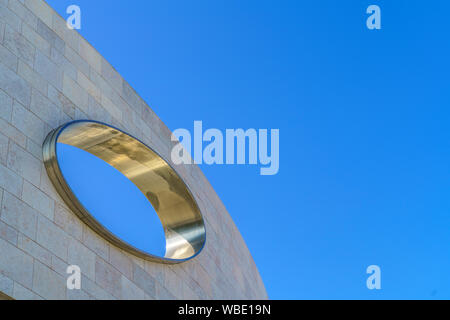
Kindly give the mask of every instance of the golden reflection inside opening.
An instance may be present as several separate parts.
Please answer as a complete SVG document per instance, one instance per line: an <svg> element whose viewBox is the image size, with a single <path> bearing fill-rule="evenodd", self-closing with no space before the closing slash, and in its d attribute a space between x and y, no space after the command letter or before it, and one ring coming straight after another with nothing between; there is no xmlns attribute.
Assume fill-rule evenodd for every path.
<svg viewBox="0 0 450 320"><path fill-rule="evenodd" d="M187 186L169 164L152 150L136 139L119 130L100 123L88 121L78 121L63 126L51 132L44 143L43 152L45 165L50 178L59 193L70 208L85 222L97 232L114 244L129 252L146 259L169 263L177 263L191 258L200 252L204 245L206 236L203 219L197 204ZM73 146L90 153L111 165L133 182L152 204L160 219L164 229L166 240L166 254L164 258L151 255L133 247L119 239L103 227L83 206L75 196L66 182L59 168L57 157L57 142Z"/></svg>

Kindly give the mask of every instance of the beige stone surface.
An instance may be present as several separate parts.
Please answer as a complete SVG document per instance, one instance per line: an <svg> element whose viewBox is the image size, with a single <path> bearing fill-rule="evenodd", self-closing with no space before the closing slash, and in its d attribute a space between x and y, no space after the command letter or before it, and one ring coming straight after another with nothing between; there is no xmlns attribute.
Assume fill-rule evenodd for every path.
<svg viewBox="0 0 450 320"><path fill-rule="evenodd" d="M68 258L67 260L69 265L76 265L80 267L84 275L85 275L91 279L95 280L96 262L96 254L84 245L79 241L75 239L71 238L69 243L68 250Z"/></svg>
<svg viewBox="0 0 450 320"><path fill-rule="evenodd" d="M68 249L70 240L70 236L67 234L54 223L43 216L39 216L37 226L37 232L36 241L42 246L56 255L56 256L65 261L68 261Z"/></svg>
<svg viewBox="0 0 450 320"><path fill-rule="evenodd" d="M35 260L34 266L33 279L33 292L36 292L37 294L45 299L53 300L64 299L66 298L66 280L61 276L51 269L45 265Z"/></svg>
<svg viewBox="0 0 450 320"><path fill-rule="evenodd" d="M10 298L13 294L14 281L5 276L1 274L0 275L0 294L3 293L3 294L9 296ZM1 301L1 296L0 299Z"/></svg>
<svg viewBox="0 0 450 320"><path fill-rule="evenodd" d="M2 270L2 274L16 282L28 288L32 288L33 266L33 258L22 251L15 246L1 239L0 240L0 252L2 253L2 257L0 260L0 270Z"/></svg>
<svg viewBox="0 0 450 320"><path fill-rule="evenodd" d="M36 239L36 232L37 220L39 215L38 212L19 199L12 195L7 192L4 192L2 204L1 211L0 219L5 223L21 233L32 239Z"/></svg>
<svg viewBox="0 0 450 320"><path fill-rule="evenodd" d="M205 218L207 233L207 243L201 254L190 262L171 266L145 261L120 250L96 234L71 212L54 189L47 176L42 162L41 145L49 131L66 122L79 119L95 119L115 126L135 136L154 149L169 162L172 144L170 137L171 132L139 95L97 51L75 31L67 29L64 19L42 0L0 0L0 291L15 299L221 299L267 299L267 294L252 257L224 205L198 166L173 166L191 189ZM72 264L80 265L82 272L82 290L70 290L66 289L67 267Z"/></svg>
<svg viewBox="0 0 450 320"><path fill-rule="evenodd" d="M18 245L17 243L18 248L36 259L44 264L48 266L51 266L52 262L52 253L38 244L34 241L23 234L19 234L18 239Z"/></svg>
<svg viewBox="0 0 450 320"><path fill-rule="evenodd" d="M3 45L19 58L26 62L29 66L33 66L34 62L34 58L36 51L35 47L21 34L15 30L7 24L6 25L4 35Z"/></svg>
<svg viewBox="0 0 450 320"><path fill-rule="evenodd" d="M34 293L29 289L26 288L19 284L20 283L15 282L14 284L13 293L11 297L17 300L43 300L43 298L38 295Z"/></svg>
<svg viewBox="0 0 450 320"><path fill-rule="evenodd" d="M17 245L18 237L18 232L13 228L1 221L0 222L0 238L9 242L14 245ZM3 192L1 191L0 191L1 194Z"/></svg>
<svg viewBox="0 0 450 320"><path fill-rule="evenodd" d="M24 181L22 195L22 200L30 206L49 219L52 220L54 219L54 201L48 196L43 192L33 185L27 181Z"/></svg>
<svg viewBox="0 0 450 320"><path fill-rule="evenodd" d="M0 164L0 187L9 192L17 197L21 197L23 181L23 178L13 172L5 166L2 164Z"/></svg>

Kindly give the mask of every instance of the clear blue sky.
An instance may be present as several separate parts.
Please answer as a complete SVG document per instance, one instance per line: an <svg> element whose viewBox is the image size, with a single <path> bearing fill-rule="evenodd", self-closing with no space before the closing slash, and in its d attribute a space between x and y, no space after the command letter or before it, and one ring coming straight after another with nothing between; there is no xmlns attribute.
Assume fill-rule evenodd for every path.
<svg viewBox="0 0 450 320"><path fill-rule="evenodd" d="M449 88L450 60L449 21L450 1L321 0L295 1L166 1L48 0L64 17L66 6L75 3L81 6L83 16L81 33L112 63L170 128L192 128L194 120L201 120L206 128L280 128L280 174L263 178L256 166L201 166L204 172L223 201L241 232L258 266L270 297L274 299L335 299L450 298L450 92ZM380 5L382 12L382 31L369 31L366 27L366 8L371 4ZM366 288L366 268L373 264L380 265L382 273L382 291L371 291Z"/></svg>

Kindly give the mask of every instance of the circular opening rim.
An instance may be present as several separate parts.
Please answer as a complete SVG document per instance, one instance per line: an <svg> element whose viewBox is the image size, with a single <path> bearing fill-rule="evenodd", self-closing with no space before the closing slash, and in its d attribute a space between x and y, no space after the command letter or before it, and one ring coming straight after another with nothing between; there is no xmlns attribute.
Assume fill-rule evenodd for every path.
<svg viewBox="0 0 450 320"><path fill-rule="evenodd" d="M164 159L159 153L136 137L120 129L108 124L99 121L91 120L75 120L62 125L49 133L44 141L42 149L44 163L49 179L64 202L85 224L100 236L110 243L131 254L145 260L167 264L177 264L191 260L200 254L205 246L206 242L206 228L201 210L192 192L187 184L169 162ZM137 248L116 236L97 220L94 215L87 210L76 196L64 176L59 165L57 148L58 140L62 133L70 126L81 123L92 124L96 124L119 131L122 134L138 142L164 162L183 184L184 187L191 198L199 215L202 231L201 246L189 257L177 259L163 257L146 252ZM165 233L166 245L167 243L167 234ZM106 160L99 158L107 163ZM148 200L152 206L154 205Z"/></svg>

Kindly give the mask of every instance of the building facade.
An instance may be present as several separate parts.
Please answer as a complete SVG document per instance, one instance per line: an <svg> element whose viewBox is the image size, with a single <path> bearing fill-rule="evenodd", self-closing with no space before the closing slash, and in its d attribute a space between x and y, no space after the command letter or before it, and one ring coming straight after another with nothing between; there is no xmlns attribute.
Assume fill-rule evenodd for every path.
<svg viewBox="0 0 450 320"><path fill-rule="evenodd" d="M0 298L27 299L266 299L267 295L257 268L239 232L223 204L201 171L197 166L173 166L192 192L201 210L205 222L207 242L203 251L193 260L175 265L168 265L147 261L122 251L98 235L80 220L64 203L50 182L42 160L42 143L50 131L69 121L84 119L104 122L131 134L152 148L170 163L171 133L151 109L103 57L77 32L67 28L66 21L42 0L0 0ZM79 265L82 271L81 290L67 290L68 265Z"/></svg>

